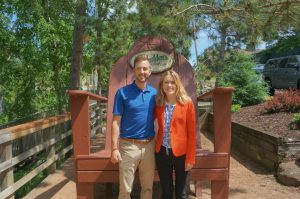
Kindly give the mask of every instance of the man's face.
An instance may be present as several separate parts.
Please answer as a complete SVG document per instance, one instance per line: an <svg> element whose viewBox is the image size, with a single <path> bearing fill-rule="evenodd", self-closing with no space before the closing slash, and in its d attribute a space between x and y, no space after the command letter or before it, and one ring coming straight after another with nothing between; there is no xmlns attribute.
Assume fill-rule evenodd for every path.
<svg viewBox="0 0 300 199"><path fill-rule="evenodd" d="M134 73L136 80L137 81L141 83L145 83L151 74L150 64L149 61L145 60L143 61L141 61L137 63L136 64L134 68Z"/></svg>

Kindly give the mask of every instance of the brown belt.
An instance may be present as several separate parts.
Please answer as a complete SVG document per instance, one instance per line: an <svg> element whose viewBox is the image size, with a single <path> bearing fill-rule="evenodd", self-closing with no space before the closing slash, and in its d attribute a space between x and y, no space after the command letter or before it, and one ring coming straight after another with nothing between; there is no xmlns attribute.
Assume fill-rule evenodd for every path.
<svg viewBox="0 0 300 199"><path fill-rule="evenodd" d="M152 141L154 137L149 137L151 138L143 139L138 139L124 138L120 138L122 139L129 142L133 143L137 143L146 144Z"/></svg>

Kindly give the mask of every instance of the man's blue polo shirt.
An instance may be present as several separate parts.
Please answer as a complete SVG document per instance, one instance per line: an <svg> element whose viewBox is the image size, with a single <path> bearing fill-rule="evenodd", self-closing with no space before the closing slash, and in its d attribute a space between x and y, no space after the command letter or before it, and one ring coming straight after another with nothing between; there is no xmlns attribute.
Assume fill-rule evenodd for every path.
<svg viewBox="0 0 300 199"><path fill-rule="evenodd" d="M119 89L116 94L114 100L113 115L121 115L120 134L121 138L144 139L155 136L154 128L154 118L155 98L157 93L156 89L147 84L144 91L137 87L134 81L133 83Z"/></svg>

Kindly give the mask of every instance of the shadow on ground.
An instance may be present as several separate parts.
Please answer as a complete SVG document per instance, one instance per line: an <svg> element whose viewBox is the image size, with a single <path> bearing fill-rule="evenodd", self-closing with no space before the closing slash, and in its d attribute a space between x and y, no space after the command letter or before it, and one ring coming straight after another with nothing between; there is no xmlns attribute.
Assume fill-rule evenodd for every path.
<svg viewBox="0 0 300 199"><path fill-rule="evenodd" d="M69 182L69 179L66 179L60 182L56 185L50 189L48 191L44 192L36 197L34 198L37 199L42 199L51 198L60 190Z"/></svg>

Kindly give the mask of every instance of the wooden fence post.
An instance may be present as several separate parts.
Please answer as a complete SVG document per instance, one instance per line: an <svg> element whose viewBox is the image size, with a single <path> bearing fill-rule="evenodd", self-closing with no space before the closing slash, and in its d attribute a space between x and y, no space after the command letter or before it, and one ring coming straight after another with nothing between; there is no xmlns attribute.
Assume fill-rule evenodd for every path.
<svg viewBox="0 0 300 199"><path fill-rule="evenodd" d="M47 142L51 140L51 139L55 139L55 134L56 126L53 126L46 130L47 131L49 132L46 135L47 139L43 141L46 142ZM55 157L55 144L54 144L50 146L49 147L47 150L47 155L46 153L47 158L46 158L47 160ZM47 169L49 174L51 174L55 172L56 170L56 161L54 161Z"/></svg>
<svg viewBox="0 0 300 199"><path fill-rule="evenodd" d="M11 136L10 132L5 132L4 134L0 134L0 146L2 142L3 143L4 143L0 149L0 163L5 163L4 166L11 165L12 163L12 145ZM5 189L13 185L14 184L13 167L10 167L10 168L3 171L2 172L3 168L0 168L0 192ZM14 195L12 195L7 198L9 199L14 199Z"/></svg>

